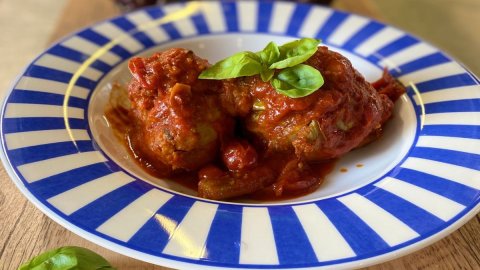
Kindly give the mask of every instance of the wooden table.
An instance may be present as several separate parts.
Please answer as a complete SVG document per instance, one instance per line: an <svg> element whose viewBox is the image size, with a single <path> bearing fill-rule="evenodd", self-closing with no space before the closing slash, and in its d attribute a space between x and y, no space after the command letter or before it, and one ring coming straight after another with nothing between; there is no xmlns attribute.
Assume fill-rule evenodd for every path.
<svg viewBox="0 0 480 270"><path fill-rule="evenodd" d="M102 255L120 270L127 269L166 269L168 268L153 265L118 254L90 242L74 234L55 223L32 205L18 190L6 174L5 169L1 166L0 171L0 234L0 268L5 270L16 269L19 265L35 255L47 250L62 246L71 245L86 247ZM432 245L414 253L382 264L365 268L374 270L383 269L480 269L480 216L479 214L457 231ZM114 16L121 13L111 1L105 0L100 1L90 0L86 1L70 0L67 4L65 9L50 40L52 42L65 35L80 28L101 20ZM335 7L383 20L372 1L344 1L335 1Z"/></svg>

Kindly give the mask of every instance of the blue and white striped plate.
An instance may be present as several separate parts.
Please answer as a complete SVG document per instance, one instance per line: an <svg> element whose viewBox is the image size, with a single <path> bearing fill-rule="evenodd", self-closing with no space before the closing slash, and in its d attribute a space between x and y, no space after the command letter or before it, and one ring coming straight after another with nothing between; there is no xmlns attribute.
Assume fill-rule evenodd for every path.
<svg viewBox="0 0 480 270"><path fill-rule="evenodd" d="M87 28L61 41L36 58L14 85L4 104L1 125L3 161L13 181L32 202L54 220L78 234L98 244L127 255L156 264L185 269L204 269L213 267L261 269L334 267L338 269L363 266L391 259L427 245L455 230L480 210L480 82L459 64L434 47L397 29L366 18L322 7L286 2L194 2L156 7L131 13ZM384 65L408 87L408 93L398 101L394 117L386 128L384 137L371 145L355 151L341 159L323 187L308 196L287 201L270 203L240 202L216 202L196 198L172 182L154 179L136 167L112 133L102 115L113 82L124 83L129 80L126 62L133 55L144 55L169 47L187 47L213 62L238 50L259 50L270 40L281 42L304 36L319 38L332 49L342 52L370 80L378 78Z"/></svg>

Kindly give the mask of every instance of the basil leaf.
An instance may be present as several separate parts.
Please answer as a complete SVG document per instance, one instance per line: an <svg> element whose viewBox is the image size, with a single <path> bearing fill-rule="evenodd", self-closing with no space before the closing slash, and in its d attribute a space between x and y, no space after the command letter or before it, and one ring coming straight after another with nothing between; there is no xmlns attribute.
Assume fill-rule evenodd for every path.
<svg viewBox="0 0 480 270"><path fill-rule="evenodd" d="M285 69L279 72L277 76L278 79L287 83L298 89L309 90L316 90L322 86L324 82L322 76L318 70L308 65L300 64L293 67Z"/></svg>
<svg viewBox="0 0 480 270"><path fill-rule="evenodd" d="M280 56L280 52L278 46L273 42L271 42L267 44L267 45L262 51L258 53L261 58L263 64L268 66L278 61Z"/></svg>
<svg viewBox="0 0 480 270"><path fill-rule="evenodd" d="M260 76L263 82L266 82L271 80L274 75L274 70L268 69L269 68L264 68L260 74Z"/></svg>
<svg viewBox="0 0 480 270"><path fill-rule="evenodd" d="M202 72L199 76L200 79L213 79L217 80L224 79L235 78L245 76L249 76L259 74L262 70L261 57L255 54L256 53L246 51L238 53L219 62L207 69Z"/></svg>
<svg viewBox="0 0 480 270"><path fill-rule="evenodd" d="M277 92L291 98L298 98L307 96L313 92L313 91L297 89L287 83L282 81L277 78L273 78L271 81L272 86L274 87Z"/></svg>
<svg viewBox="0 0 480 270"><path fill-rule="evenodd" d="M271 84L276 90L276 91L289 97L295 98L304 97L314 92L320 88L324 83L323 77L318 70L310 66L302 64L301 64L285 69L279 72L276 77L272 79Z"/></svg>
<svg viewBox="0 0 480 270"><path fill-rule="evenodd" d="M320 44L320 40L309 38L305 38L293 41L285 44L279 47L280 55L280 60L274 63L269 66L270 69L281 69L294 66L304 62L310 58L317 50L318 45Z"/></svg>
<svg viewBox="0 0 480 270"><path fill-rule="evenodd" d="M103 257L87 249L79 247L70 246L68 247L63 247L45 252L35 257L28 262L20 266L19 270L115 270Z"/></svg>

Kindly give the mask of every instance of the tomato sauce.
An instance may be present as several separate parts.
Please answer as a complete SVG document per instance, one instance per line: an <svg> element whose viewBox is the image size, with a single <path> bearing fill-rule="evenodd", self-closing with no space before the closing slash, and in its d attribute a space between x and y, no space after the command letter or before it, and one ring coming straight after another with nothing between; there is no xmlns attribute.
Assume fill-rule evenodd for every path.
<svg viewBox="0 0 480 270"><path fill-rule="evenodd" d="M133 77L128 86L128 97L129 107L113 109L105 114L129 148L132 155L147 172L156 177L167 178L197 190L199 197L216 200L223 200L247 196L261 200L286 199L304 195L317 189L332 170L336 158L381 136L382 125L391 117L394 101L406 90L386 72L380 80L372 85L363 78L345 57L324 47L319 47L316 53L304 63L321 72L325 82L321 88L306 97L291 98L277 92L269 82L263 82L259 76L249 76L224 80L213 80L197 79L209 65L208 61L197 56L191 51L175 47L144 58L134 57L128 64Z"/></svg>
<svg viewBox="0 0 480 270"><path fill-rule="evenodd" d="M320 162L308 164L309 168L308 173L299 176L309 180L303 183L297 180L298 186L287 188L279 194L278 190L279 186L275 181L287 164L293 158L282 154L275 154L262 161L262 169L252 168L257 174L248 174L251 176L261 178L268 178L272 183L250 194L237 196L238 199L251 199L261 201L275 201L291 199L300 197L315 191L323 183L325 178L335 167L336 159L329 160L325 162ZM112 105L105 110L105 115L113 131L117 138L128 151L131 156L144 171L155 178L166 178L194 191L198 191L198 184L201 177L214 177L219 173L223 176L228 175L223 171L218 169L225 165L228 161L217 159L212 162L202 170L198 171L190 171L180 170L173 173L169 172L161 172L132 147L130 137L128 132L131 127L128 116L128 110L122 107ZM229 157L232 162L230 169L247 169L259 158L250 145L244 141L240 141L230 148L241 146L243 151L240 154L242 158L235 157L235 151L226 151L227 160ZM251 160L250 164L239 164L240 161ZM124 90L114 86L113 91L124 91ZM207 169L213 167L213 172Z"/></svg>

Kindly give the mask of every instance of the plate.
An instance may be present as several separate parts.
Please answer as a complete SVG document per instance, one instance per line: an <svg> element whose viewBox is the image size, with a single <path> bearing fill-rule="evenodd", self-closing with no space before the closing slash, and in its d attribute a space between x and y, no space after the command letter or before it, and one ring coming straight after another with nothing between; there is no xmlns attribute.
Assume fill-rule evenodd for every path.
<svg viewBox="0 0 480 270"><path fill-rule="evenodd" d="M51 218L82 237L117 252L152 263L181 269L240 268L258 269L351 268L378 263L409 253L440 239L459 227L480 210L480 140L480 88L478 79L458 63L431 45L395 28L367 18L318 6L288 2L223 1L218 2L207 1L167 5L141 10L94 25L66 38L47 50L31 63L14 84L4 103L1 117L2 159L11 178L28 199ZM126 63L131 56L144 55L171 47L186 47L213 62L239 50L258 50L271 40L281 43L299 37L314 37L322 39L324 44L348 57L356 68L370 81L378 78L384 66L407 87L407 93L397 103L394 117L380 140L341 158L323 186L318 191L300 198L274 202L239 201L221 202L196 198L193 193L172 182L153 178L137 167L114 136L103 114L113 82L126 83L129 79Z"/></svg>

